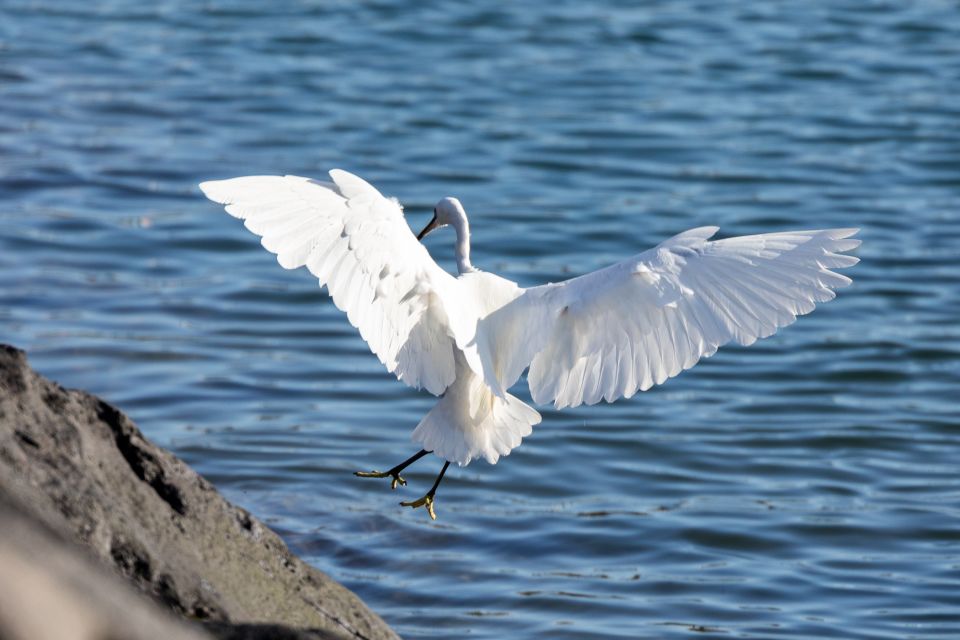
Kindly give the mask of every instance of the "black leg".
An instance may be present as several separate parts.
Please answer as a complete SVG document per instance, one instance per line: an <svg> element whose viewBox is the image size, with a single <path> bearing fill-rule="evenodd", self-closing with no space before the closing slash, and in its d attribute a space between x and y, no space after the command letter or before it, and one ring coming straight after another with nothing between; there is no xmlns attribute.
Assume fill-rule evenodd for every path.
<svg viewBox="0 0 960 640"><path fill-rule="evenodd" d="M398 465L385 472L374 471L368 472L355 472L355 476L362 477L379 478L392 477L391 485L391 489L396 489L397 485L406 485L406 481L400 476L400 472L430 452L426 450L422 450Z"/></svg>
<svg viewBox="0 0 960 640"><path fill-rule="evenodd" d="M428 493L431 495L434 495L444 476L451 462L446 461L440 472L437 477L432 487Z"/></svg>

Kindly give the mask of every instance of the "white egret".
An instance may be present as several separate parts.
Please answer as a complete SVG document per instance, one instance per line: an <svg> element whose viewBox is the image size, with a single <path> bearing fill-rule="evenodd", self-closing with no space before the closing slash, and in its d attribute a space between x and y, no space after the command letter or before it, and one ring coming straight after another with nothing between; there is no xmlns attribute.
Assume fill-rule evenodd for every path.
<svg viewBox="0 0 960 640"><path fill-rule="evenodd" d="M433 519L435 493L451 461L463 466L480 457L493 464L519 445L541 419L538 412L507 392L527 368L532 399L561 408L627 398L680 373L732 340L747 346L835 297L834 290L852 281L830 269L854 266L859 259L842 253L857 248L856 228L782 232L710 241L717 227L703 227L685 231L654 248L603 269L559 283L528 288L474 267L470 259L470 233L466 214L459 200L447 196L436 205L432 219L418 236L413 235L396 200L382 196L372 185L343 170L332 170L329 183L296 176L253 176L201 183L202 192L244 223L287 270L306 265L389 371L406 384L441 397L411 434L423 450L386 472L356 473L365 477L390 477L392 488L405 483L400 471L430 452L445 460L434 485L422 498L401 505L425 508ZM449 225L455 229L458 278L438 267L419 240L431 231Z"/></svg>

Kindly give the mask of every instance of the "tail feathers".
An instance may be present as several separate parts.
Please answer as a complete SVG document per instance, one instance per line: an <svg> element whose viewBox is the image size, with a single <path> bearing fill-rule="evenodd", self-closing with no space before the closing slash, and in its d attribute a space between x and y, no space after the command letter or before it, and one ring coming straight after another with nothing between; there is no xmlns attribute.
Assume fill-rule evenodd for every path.
<svg viewBox="0 0 960 640"><path fill-rule="evenodd" d="M501 456L505 456L532 432L532 427L542 420L538 412L510 394L499 397L477 379L469 394L458 393L453 387L422 420L412 434L412 439L424 448L449 461L465 466L476 458L482 457L491 464L495 464Z"/></svg>

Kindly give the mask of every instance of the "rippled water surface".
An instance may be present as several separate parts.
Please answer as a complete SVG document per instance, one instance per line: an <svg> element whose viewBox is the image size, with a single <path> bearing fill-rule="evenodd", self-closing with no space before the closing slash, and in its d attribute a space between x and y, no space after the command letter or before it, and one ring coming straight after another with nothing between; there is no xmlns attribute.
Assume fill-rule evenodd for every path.
<svg viewBox="0 0 960 640"><path fill-rule="evenodd" d="M65 384L98 392L131 414L149 436L183 456L231 497L271 523L306 558L350 586L406 637L551 638L701 637L960 638L960 263L960 12L954 2L697 3L692 1L475 3L63 2L6 0L0 14L0 338L28 349L34 366ZM807 318L753 348L729 348L663 386L619 404L543 412L544 422L510 458L451 471L439 494L437 523L396 503L420 495L440 466L436 459L419 462L402 491L350 476L354 469L389 466L415 451L408 434L434 400L393 380L306 272L285 272L237 222L200 196L199 180L259 173L321 174L331 166L353 170L405 202L412 227L422 225L437 198L456 194L471 212L477 265L530 285L592 270L696 225L719 224L724 235L831 226L863 227L854 286ZM453 268L450 234L436 234L427 245L446 267Z"/></svg>

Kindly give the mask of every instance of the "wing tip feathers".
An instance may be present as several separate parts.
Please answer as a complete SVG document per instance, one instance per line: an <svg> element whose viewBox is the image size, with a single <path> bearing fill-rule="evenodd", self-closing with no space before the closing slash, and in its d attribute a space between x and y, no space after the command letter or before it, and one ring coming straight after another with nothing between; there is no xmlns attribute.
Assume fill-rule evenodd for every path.
<svg viewBox="0 0 960 640"><path fill-rule="evenodd" d="M857 234L862 230L859 228L836 228L828 231L828 236L832 239L838 240L848 238Z"/></svg>
<svg viewBox="0 0 960 640"><path fill-rule="evenodd" d="M229 199L224 196L220 191L219 187L225 180L212 180L199 183L198 186L202 193L209 199L220 204L230 204Z"/></svg>

